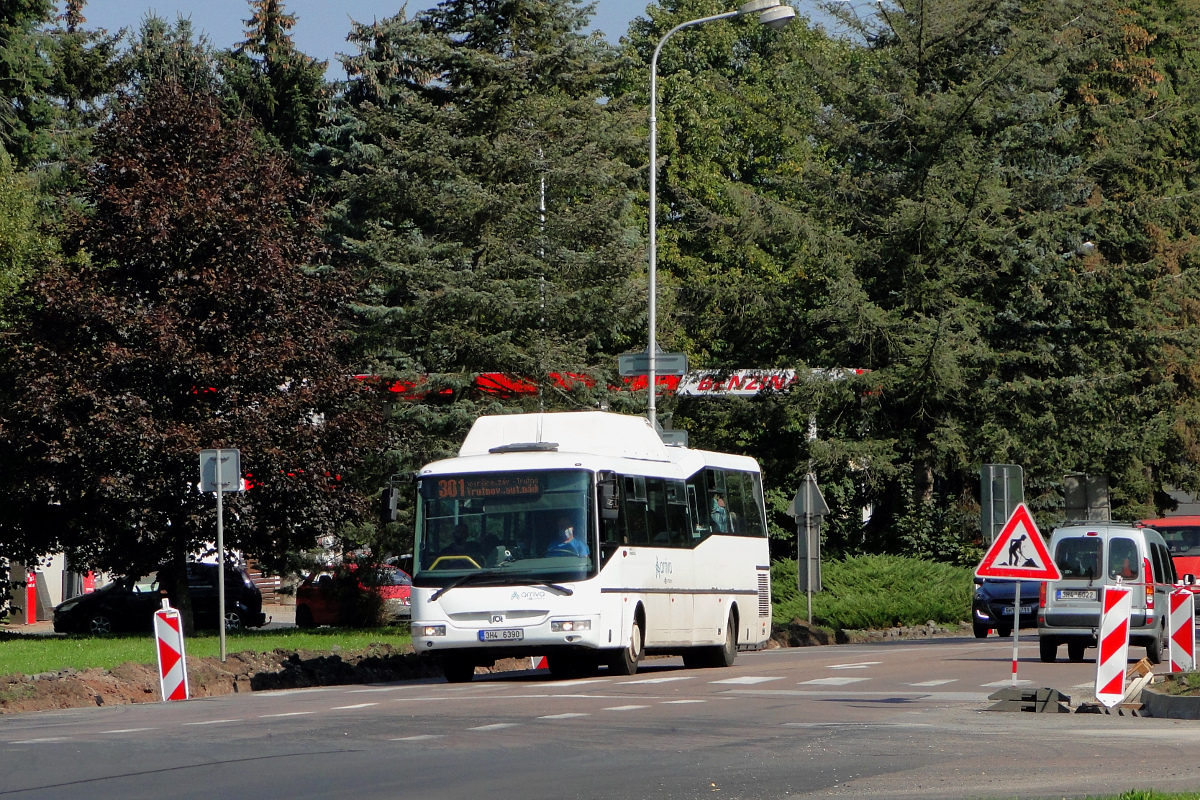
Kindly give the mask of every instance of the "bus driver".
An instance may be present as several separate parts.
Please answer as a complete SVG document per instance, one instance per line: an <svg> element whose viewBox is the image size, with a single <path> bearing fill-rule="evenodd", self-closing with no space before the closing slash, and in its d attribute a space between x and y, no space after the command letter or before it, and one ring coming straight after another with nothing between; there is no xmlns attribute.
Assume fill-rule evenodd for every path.
<svg viewBox="0 0 1200 800"><path fill-rule="evenodd" d="M568 556L586 557L591 553L585 541L575 537L575 526L570 516L563 514L557 518L555 538L546 551L545 557Z"/></svg>

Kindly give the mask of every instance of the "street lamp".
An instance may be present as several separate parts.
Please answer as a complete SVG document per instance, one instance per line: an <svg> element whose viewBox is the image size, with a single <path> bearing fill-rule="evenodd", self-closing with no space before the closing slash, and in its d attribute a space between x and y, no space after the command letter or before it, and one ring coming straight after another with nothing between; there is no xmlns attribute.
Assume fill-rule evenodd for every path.
<svg viewBox="0 0 1200 800"><path fill-rule="evenodd" d="M656 114L657 62L663 46L672 35L684 28L712 21L757 14L760 22L773 29L781 29L790 23L796 14L795 10L777 0L750 0L734 11L691 20L677 25L664 35L654 50L650 71L650 130L649 135L650 157L649 206L649 252L648 363L648 387L649 397L647 415L652 426L657 430L656 407L656 362L657 350L656 327L656 242L657 124Z"/></svg>

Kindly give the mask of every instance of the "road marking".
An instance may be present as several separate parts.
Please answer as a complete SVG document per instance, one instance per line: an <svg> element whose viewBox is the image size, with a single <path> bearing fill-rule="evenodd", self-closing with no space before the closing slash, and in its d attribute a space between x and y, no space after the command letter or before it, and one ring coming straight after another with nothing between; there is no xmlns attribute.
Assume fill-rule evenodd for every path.
<svg viewBox="0 0 1200 800"><path fill-rule="evenodd" d="M694 699L687 699L681 700L662 701L662 704L693 704L706 703L706 700Z"/></svg>
<svg viewBox="0 0 1200 800"><path fill-rule="evenodd" d="M782 724L786 727L819 728L832 728L837 727L860 728L898 727L905 728L930 728L935 726L928 723L877 722L793 722Z"/></svg>
<svg viewBox="0 0 1200 800"><path fill-rule="evenodd" d="M434 735L427 734L423 735L417 735L405 737L393 738L392 741L422 741L440 738L444 738L444 735Z"/></svg>
<svg viewBox="0 0 1200 800"><path fill-rule="evenodd" d="M983 684L982 683L981 688L996 688L1005 687L1013 685L1013 681L1010 679L1005 679ZM1023 685L1034 683L1032 680L1019 679L1014 684Z"/></svg>
<svg viewBox="0 0 1200 800"><path fill-rule="evenodd" d="M197 722L183 723L186 726L200 726L224 723L238 722L242 719L216 719L218 720L213 720Z"/></svg>
<svg viewBox="0 0 1200 800"><path fill-rule="evenodd" d="M936 679L927 681L915 683L903 684L915 687L932 687L955 682L959 679Z"/></svg>
<svg viewBox="0 0 1200 800"><path fill-rule="evenodd" d="M568 687L582 685L596 684L608 682L608 679L596 679L582 679L566 681L555 681L549 688Z"/></svg>
<svg viewBox="0 0 1200 800"><path fill-rule="evenodd" d="M378 703L372 702L362 703L338 707L334 707L330 710L346 710L364 708L378 705Z"/></svg>
<svg viewBox="0 0 1200 800"><path fill-rule="evenodd" d="M346 693L371 693L388 692L400 690L419 688L424 688L420 686L398 686L394 687L374 688L367 689L351 690Z"/></svg>
<svg viewBox="0 0 1200 800"><path fill-rule="evenodd" d="M488 731L504 729L518 726L518 723L497 723L469 728L466 730L475 731Z"/></svg>
<svg viewBox="0 0 1200 800"><path fill-rule="evenodd" d="M826 668L830 669L862 669L882 663L877 661L870 661L868 662L858 662L845 664L831 665Z"/></svg>
<svg viewBox="0 0 1200 800"><path fill-rule="evenodd" d="M281 690L277 690L265 692L255 692L254 697L269 697L292 696L311 693L335 691L341 687L320 687L318 688Z"/></svg>
<svg viewBox="0 0 1200 800"><path fill-rule="evenodd" d="M299 712L290 712L262 715L258 718L287 717L305 715L310 715L316 713L311 711L301 711Z"/></svg>
<svg viewBox="0 0 1200 800"><path fill-rule="evenodd" d="M1080 684L1075 685L1070 688L1074 689L1089 689L1094 688L1096 682L1092 681L1091 682Z"/></svg>
<svg viewBox="0 0 1200 800"><path fill-rule="evenodd" d="M99 732L102 734L115 734L139 732L157 730L157 728L149 727L142 727L144 728L118 729Z"/></svg>
<svg viewBox="0 0 1200 800"><path fill-rule="evenodd" d="M70 737L48 737L44 738L38 738L25 740L13 741L7 743L13 745L31 744L52 743L57 742L68 741Z"/></svg>
<svg viewBox="0 0 1200 800"><path fill-rule="evenodd" d="M575 713L565 713L553 715L540 716L538 719L551 720L566 719L590 716L588 713Z"/></svg>
<svg viewBox="0 0 1200 800"><path fill-rule="evenodd" d="M621 682L620 685L649 684L654 684L689 680L694 679L694 676L673 676L669 677L651 678L638 680L626 681Z"/></svg>
<svg viewBox="0 0 1200 800"><path fill-rule="evenodd" d="M826 677L800 682L797 685L812 685L841 686L869 680L871 678L859 677L842 677Z"/></svg>
<svg viewBox="0 0 1200 800"><path fill-rule="evenodd" d="M648 705L624 705L622 706L610 707L602 709L605 711L627 711L648 708Z"/></svg>
<svg viewBox="0 0 1200 800"><path fill-rule="evenodd" d="M751 685L782 679L778 677L765 677L745 676L741 677L712 681L709 684Z"/></svg>

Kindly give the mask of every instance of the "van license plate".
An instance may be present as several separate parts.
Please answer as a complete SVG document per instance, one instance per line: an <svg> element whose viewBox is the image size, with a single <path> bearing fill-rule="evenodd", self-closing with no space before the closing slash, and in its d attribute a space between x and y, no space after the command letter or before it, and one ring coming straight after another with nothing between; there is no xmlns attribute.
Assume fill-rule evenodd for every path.
<svg viewBox="0 0 1200 800"><path fill-rule="evenodd" d="M479 630L478 637L481 642L498 641L510 641L523 639L523 629L494 629L490 630Z"/></svg>
<svg viewBox="0 0 1200 800"><path fill-rule="evenodd" d="M1056 594L1056 598L1060 600L1066 599L1096 601L1097 597L1095 590L1057 590Z"/></svg>

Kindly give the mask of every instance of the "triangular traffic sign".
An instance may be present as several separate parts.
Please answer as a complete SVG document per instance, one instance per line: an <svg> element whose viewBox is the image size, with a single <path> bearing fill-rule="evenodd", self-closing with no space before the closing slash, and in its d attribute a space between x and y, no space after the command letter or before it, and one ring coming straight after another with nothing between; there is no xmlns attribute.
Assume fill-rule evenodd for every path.
<svg viewBox="0 0 1200 800"><path fill-rule="evenodd" d="M1009 578L1035 580L1061 580L1061 572L1053 561L1033 519L1026 505L1022 503L1018 505L975 571L975 576L983 578Z"/></svg>

